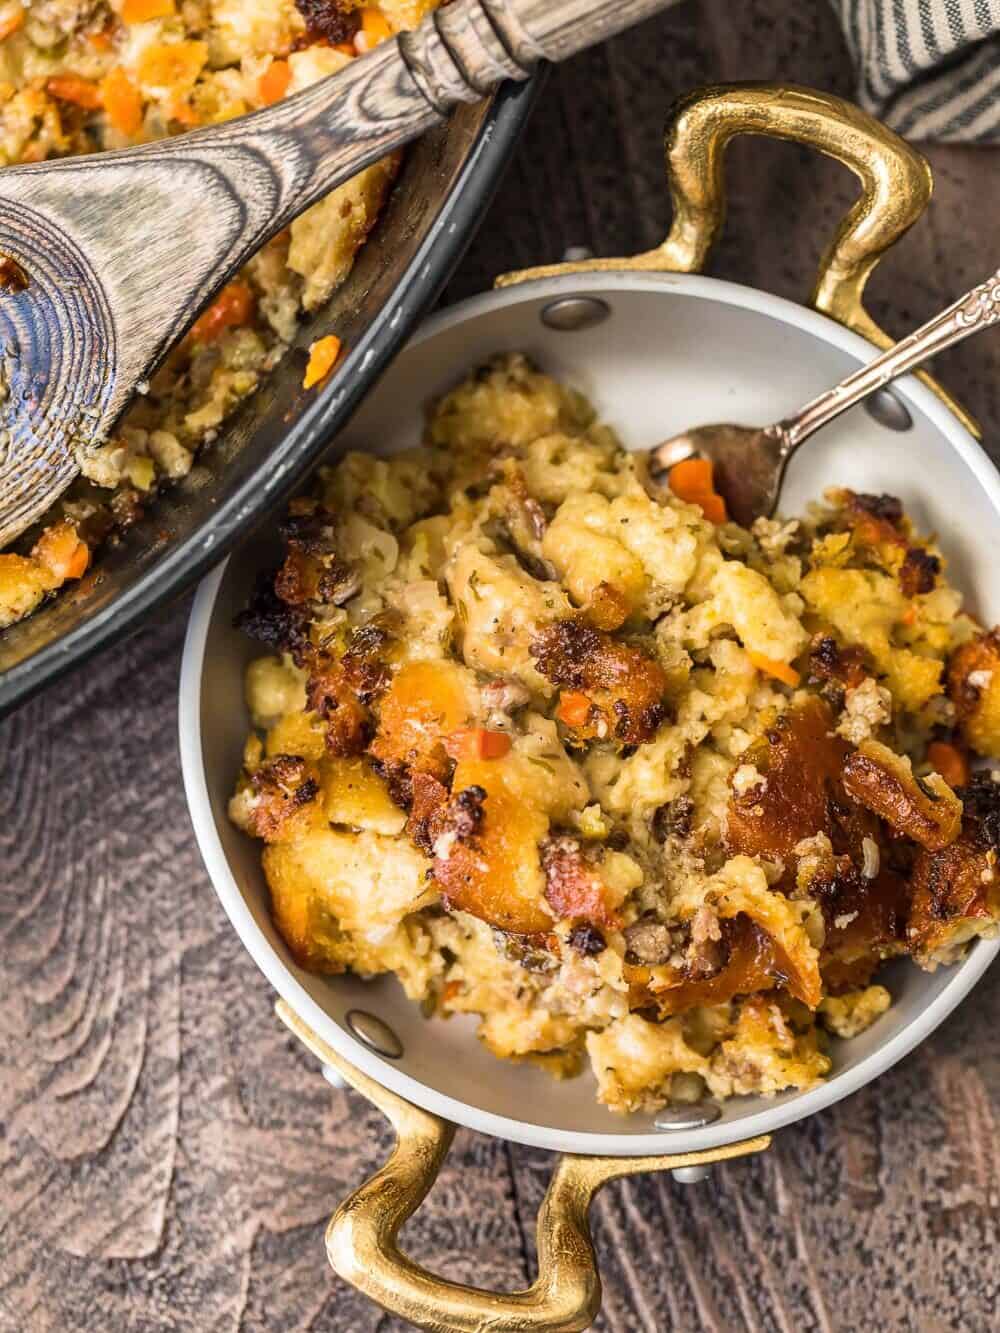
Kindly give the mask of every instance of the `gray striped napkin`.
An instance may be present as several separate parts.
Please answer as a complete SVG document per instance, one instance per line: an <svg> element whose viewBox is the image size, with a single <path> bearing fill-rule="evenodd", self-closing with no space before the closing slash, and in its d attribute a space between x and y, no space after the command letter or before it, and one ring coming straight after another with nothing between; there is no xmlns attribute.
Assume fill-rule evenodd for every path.
<svg viewBox="0 0 1000 1333"><path fill-rule="evenodd" d="M832 0L842 19L847 40L859 71L859 101L903 136L913 139L980 143L1000 140L1000 0Z"/></svg>

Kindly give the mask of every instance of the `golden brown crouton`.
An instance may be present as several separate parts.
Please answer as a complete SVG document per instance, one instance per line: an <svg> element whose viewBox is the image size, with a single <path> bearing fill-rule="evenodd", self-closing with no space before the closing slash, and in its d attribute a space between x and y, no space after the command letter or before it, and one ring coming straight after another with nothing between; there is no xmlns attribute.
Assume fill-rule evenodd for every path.
<svg viewBox="0 0 1000 1333"><path fill-rule="evenodd" d="M459 793L475 791L474 827L466 833L439 825L433 810L427 823L427 835L432 841L434 881L448 904L504 930L519 934L546 933L553 926L553 915L544 906L545 879L539 857L539 844L548 832L548 817L521 800L514 786L505 779L506 760L462 760L454 772L453 791ZM414 816L422 817L422 783L414 776ZM440 798L440 793L429 793L428 806Z"/></svg>
<svg viewBox="0 0 1000 1333"><path fill-rule="evenodd" d="M741 756L741 766L752 765L759 772L761 781L738 792L734 787L729 806L727 843L731 852L789 862L798 843L831 830L830 793L840 790L840 775L850 746L835 734L833 716L826 702L814 696L784 713L762 738Z"/></svg>
<svg viewBox="0 0 1000 1333"><path fill-rule="evenodd" d="M1000 880L997 873L997 861L1000 850L1000 786L987 774L980 774L964 789L965 809L961 836L946 848L920 853L913 869L913 904L908 927L908 940L915 959L929 969L960 956L962 946L977 935L993 933L1000 918Z"/></svg>
<svg viewBox="0 0 1000 1333"><path fill-rule="evenodd" d="M1000 628L980 635L956 649L949 662L947 677L948 694L955 707L959 728L969 745L983 755L1000 759Z"/></svg>
<svg viewBox="0 0 1000 1333"><path fill-rule="evenodd" d="M846 761L843 772L844 787L850 797L885 820L895 831L931 850L939 850L955 840L961 827L962 803L941 776L935 772L920 780L913 774L910 760L873 740L866 740Z"/></svg>
<svg viewBox="0 0 1000 1333"><path fill-rule="evenodd" d="M609 635L577 619L562 619L543 629L530 646L539 671L552 683L571 691L570 700L581 694L591 703L579 716L563 704L557 714L581 740L615 738L624 745L637 745L651 738L667 714L663 700L668 680L659 664L636 647L616 641Z"/></svg>

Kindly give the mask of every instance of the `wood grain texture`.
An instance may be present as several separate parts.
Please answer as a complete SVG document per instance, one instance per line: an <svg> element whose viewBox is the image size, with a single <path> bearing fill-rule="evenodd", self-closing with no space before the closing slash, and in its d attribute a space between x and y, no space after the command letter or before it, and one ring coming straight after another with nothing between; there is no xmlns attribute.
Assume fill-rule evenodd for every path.
<svg viewBox="0 0 1000 1333"><path fill-rule="evenodd" d="M384 1122L355 1097L332 1091L272 1015L273 996L222 917L195 849L180 787L174 697L187 604L178 604L138 636L27 707L0 727L0 1331L18 1333L178 1330L190 1333L403 1333L326 1270L321 1236L332 1204L380 1162L390 1140ZM703 1187L652 1177L609 1186L595 1205L595 1231L606 1283L602 1333L848 1333L876 1327L882 1333L983 1333L997 1324L1000 1175L995 1147L1000 1109L1000 975L995 968L941 1030L879 1082L812 1120L781 1132L765 1158L723 1168ZM606 254L651 247L667 230L660 147L664 109L673 96L710 79L790 77L850 97L853 78L828 7L770 0L743 7L708 0L685 5L557 73L487 222L451 286L452 298L483 289L496 272L555 259L572 243ZM434 1191L403 1237L419 1261L462 1280L513 1288L529 1280L530 1229L551 1168L548 1155L462 1132ZM790 146L740 141L730 151L730 221L711 268L718 274L802 299L817 259L856 189L846 171ZM1000 166L994 150L930 148L937 202L872 279L873 315L897 334L913 327L995 265ZM936 372L982 420L995 458L1000 456L1000 336L988 334L944 355Z"/></svg>

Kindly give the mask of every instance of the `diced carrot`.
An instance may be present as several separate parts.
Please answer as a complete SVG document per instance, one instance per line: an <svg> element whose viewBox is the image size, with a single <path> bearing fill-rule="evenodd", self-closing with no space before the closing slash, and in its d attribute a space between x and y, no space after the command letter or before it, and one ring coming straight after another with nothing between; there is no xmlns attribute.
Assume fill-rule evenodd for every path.
<svg viewBox="0 0 1000 1333"><path fill-rule="evenodd" d="M934 741L927 747L927 761L953 789L965 786L969 780L969 766L966 756L954 745L940 741Z"/></svg>
<svg viewBox="0 0 1000 1333"><path fill-rule="evenodd" d="M379 9L372 7L366 7L361 10L361 30L366 40L366 49L371 49L393 35L391 26Z"/></svg>
<svg viewBox="0 0 1000 1333"><path fill-rule="evenodd" d="M0 42L5 40L16 32L23 26L25 15L24 9L18 6L13 13L0 20Z"/></svg>
<svg viewBox="0 0 1000 1333"><path fill-rule="evenodd" d="M310 355L303 381L303 388L311 389L325 379L334 367L341 350L341 340L334 335L329 335L312 343L310 347Z"/></svg>
<svg viewBox="0 0 1000 1333"><path fill-rule="evenodd" d="M498 759L506 755L511 749L511 738L506 732L489 730L482 728L459 729L451 734L443 741L445 752L456 761Z"/></svg>
<svg viewBox="0 0 1000 1333"><path fill-rule="evenodd" d="M263 103L267 105L275 104L284 98L291 82L292 74L291 68L288 62L283 60L274 60L262 76L259 82L259 94Z"/></svg>
<svg viewBox="0 0 1000 1333"><path fill-rule="evenodd" d="M50 95L60 100L76 105L88 110L97 110L101 105L101 96L99 86L94 81L75 75L69 74L50 78L45 86Z"/></svg>
<svg viewBox="0 0 1000 1333"><path fill-rule="evenodd" d="M751 662L759 671L780 681L794 688L800 683L800 673L788 664L768 657L765 655L748 650L748 656Z"/></svg>
<svg viewBox="0 0 1000 1333"><path fill-rule="evenodd" d="M138 90L123 68L115 66L101 83L100 90L102 101L112 126L121 133L128 136L135 136L143 125L143 102Z"/></svg>
<svg viewBox="0 0 1000 1333"><path fill-rule="evenodd" d="M87 544L79 538L75 525L67 520L46 529L32 550L32 555L44 565L61 582L82 577L88 567L90 554Z"/></svg>
<svg viewBox="0 0 1000 1333"><path fill-rule="evenodd" d="M159 18L171 16L176 12L175 0L124 0L121 12L122 21L130 25L146 22Z"/></svg>
<svg viewBox="0 0 1000 1333"><path fill-rule="evenodd" d="M342 42L334 44L333 49L338 51L352 58L356 57L358 53L354 43Z"/></svg>
<svg viewBox="0 0 1000 1333"><path fill-rule="evenodd" d="M683 460L672 467L668 475L668 483L673 494L683 501L698 505L708 520L716 524L727 521L727 513L724 499L715 491L712 461L695 457Z"/></svg>
<svg viewBox="0 0 1000 1333"><path fill-rule="evenodd" d="M95 49L99 51L107 51L111 49L113 45L113 38L112 33L107 29L105 29L89 34L87 38L89 44Z"/></svg>
<svg viewBox="0 0 1000 1333"><path fill-rule="evenodd" d="M563 691L560 696L560 700L556 713L557 718L570 728L579 728L585 725L589 716L592 704L590 697L585 693L578 691Z"/></svg>
<svg viewBox="0 0 1000 1333"><path fill-rule="evenodd" d="M669 471L668 479L671 490L681 499L686 499L690 496L698 497L714 489L713 478L713 465L711 461L697 457L691 457L675 464Z"/></svg>
<svg viewBox="0 0 1000 1333"><path fill-rule="evenodd" d="M179 97L171 102L168 109L168 118L190 128L198 126L201 122L197 112L186 99Z"/></svg>
<svg viewBox="0 0 1000 1333"><path fill-rule="evenodd" d="M252 290L245 282L235 281L226 285L207 309L194 324L189 336L196 343L210 343L218 340L227 329L246 325L253 319L255 300Z"/></svg>
<svg viewBox="0 0 1000 1333"><path fill-rule="evenodd" d="M911 603L904 612L900 618L900 623L907 627L911 626L915 623L917 615L916 607Z"/></svg>
<svg viewBox="0 0 1000 1333"><path fill-rule="evenodd" d="M716 525L726 522L728 515L724 499L718 493L712 492L699 497L695 502L701 507L704 517Z"/></svg>

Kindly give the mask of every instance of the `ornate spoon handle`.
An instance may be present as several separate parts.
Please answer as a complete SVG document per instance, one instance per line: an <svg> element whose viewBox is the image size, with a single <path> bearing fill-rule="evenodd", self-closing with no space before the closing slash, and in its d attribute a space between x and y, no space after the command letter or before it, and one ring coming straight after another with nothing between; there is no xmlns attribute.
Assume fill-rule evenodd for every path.
<svg viewBox="0 0 1000 1333"><path fill-rule="evenodd" d="M403 34L289 100L244 118L141 147L65 161L12 168L0 174L0 268L17 275L17 291L0 281L0 546L44 512L79 470L79 458L105 439L129 400L213 294L267 239L338 184L434 125L458 102L476 100L504 79L523 79L541 59L561 60L667 7L674 0L457 0L427 18L415 32Z"/></svg>
<svg viewBox="0 0 1000 1333"><path fill-rule="evenodd" d="M917 367L933 355L1000 321L1000 270L990 278L961 297L950 306L883 354L863 366L836 386L812 400L796 413L780 422L774 429L782 438L782 456L786 459L810 436L845 411L895 379Z"/></svg>

